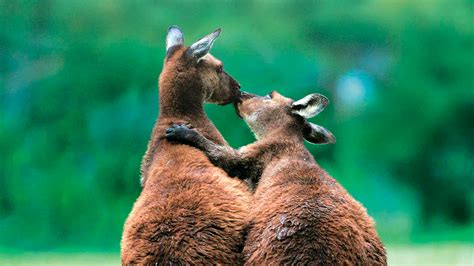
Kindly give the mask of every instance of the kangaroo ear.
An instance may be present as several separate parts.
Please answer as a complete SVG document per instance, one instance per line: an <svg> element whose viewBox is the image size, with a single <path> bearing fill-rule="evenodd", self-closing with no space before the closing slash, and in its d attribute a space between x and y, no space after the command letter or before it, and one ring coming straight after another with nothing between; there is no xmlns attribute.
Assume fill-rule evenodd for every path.
<svg viewBox="0 0 474 266"><path fill-rule="evenodd" d="M292 109L292 113L297 114L305 118L310 118L315 116L321 112L328 105L329 101L326 97L320 94L311 94L297 101L293 102L291 107Z"/></svg>
<svg viewBox="0 0 474 266"><path fill-rule="evenodd" d="M168 52L169 49L174 46L179 45L183 45L184 37L183 33L179 27L175 26L170 26L168 29L168 33L166 39L166 51Z"/></svg>
<svg viewBox="0 0 474 266"><path fill-rule="evenodd" d="M336 139L335 137L330 131L323 127L309 122L306 122L306 123L303 134L305 139L310 142L316 144L332 144L336 143Z"/></svg>
<svg viewBox="0 0 474 266"><path fill-rule="evenodd" d="M220 28L210 34L202 38L191 45L188 51L189 54L198 60L207 54L210 50L214 42L221 32Z"/></svg>

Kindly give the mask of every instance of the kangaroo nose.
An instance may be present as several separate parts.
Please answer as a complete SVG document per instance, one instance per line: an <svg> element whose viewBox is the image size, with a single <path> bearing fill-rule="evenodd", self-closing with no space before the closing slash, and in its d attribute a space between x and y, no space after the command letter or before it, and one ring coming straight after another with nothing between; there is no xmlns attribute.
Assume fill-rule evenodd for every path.
<svg viewBox="0 0 474 266"><path fill-rule="evenodd" d="M240 97L243 101L243 99L247 99L255 97L255 95L244 91L241 91Z"/></svg>
<svg viewBox="0 0 474 266"><path fill-rule="evenodd" d="M231 84L231 86L235 89L240 90L241 86L236 80L232 79Z"/></svg>

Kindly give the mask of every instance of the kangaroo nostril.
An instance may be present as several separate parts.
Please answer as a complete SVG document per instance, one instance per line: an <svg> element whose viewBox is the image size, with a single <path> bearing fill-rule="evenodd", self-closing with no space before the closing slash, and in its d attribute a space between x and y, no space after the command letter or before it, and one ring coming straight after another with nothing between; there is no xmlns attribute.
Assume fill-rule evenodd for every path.
<svg viewBox="0 0 474 266"><path fill-rule="evenodd" d="M239 90L240 88L240 84L236 83L238 82L233 82L233 84L231 84L231 86L234 90L235 89Z"/></svg>

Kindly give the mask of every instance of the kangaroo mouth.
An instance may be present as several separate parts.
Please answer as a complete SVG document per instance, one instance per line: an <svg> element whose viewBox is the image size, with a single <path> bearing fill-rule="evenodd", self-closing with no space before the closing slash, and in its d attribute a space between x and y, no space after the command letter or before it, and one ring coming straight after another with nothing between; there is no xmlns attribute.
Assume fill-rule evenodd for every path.
<svg viewBox="0 0 474 266"><path fill-rule="evenodd" d="M238 117L242 119L243 119L243 117L240 111L240 107L245 100L255 97L256 95L249 93L248 93L244 91L240 91L239 96L236 101L233 102L234 108Z"/></svg>
<svg viewBox="0 0 474 266"><path fill-rule="evenodd" d="M240 96L241 92L238 90L231 96L228 99L217 103L219 105L224 105L231 104L231 103L235 105L236 103L240 101Z"/></svg>
<svg viewBox="0 0 474 266"><path fill-rule="evenodd" d="M222 105L224 105L232 103L234 104L240 100L241 94L242 93L240 89L241 87L241 86L236 80L229 76L231 80L230 81L231 84L230 85L232 92L231 96L225 101L224 101Z"/></svg>
<svg viewBox="0 0 474 266"><path fill-rule="evenodd" d="M234 102L233 103L235 111L237 115L240 119L244 119L243 118L239 110L239 106L242 102L239 97L239 100L238 100Z"/></svg>

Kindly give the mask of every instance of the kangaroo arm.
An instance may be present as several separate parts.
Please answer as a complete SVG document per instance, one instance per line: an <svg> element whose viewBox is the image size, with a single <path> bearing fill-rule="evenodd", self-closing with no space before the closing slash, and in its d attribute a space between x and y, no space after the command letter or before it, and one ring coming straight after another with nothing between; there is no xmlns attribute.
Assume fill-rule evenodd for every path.
<svg viewBox="0 0 474 266"><path fill-rule="evenodd" d="M230 147L217 144L211 141L198 132L183 125L174 125L166 130L166 136L168 140L189 145L202 150L213 164L222 169L230 176L240 178L248 181L252 188L257 182L262 172L263 168L256 157L252 155L249 148L252 144L241 148L240 150L236 150Z"/></svg>

